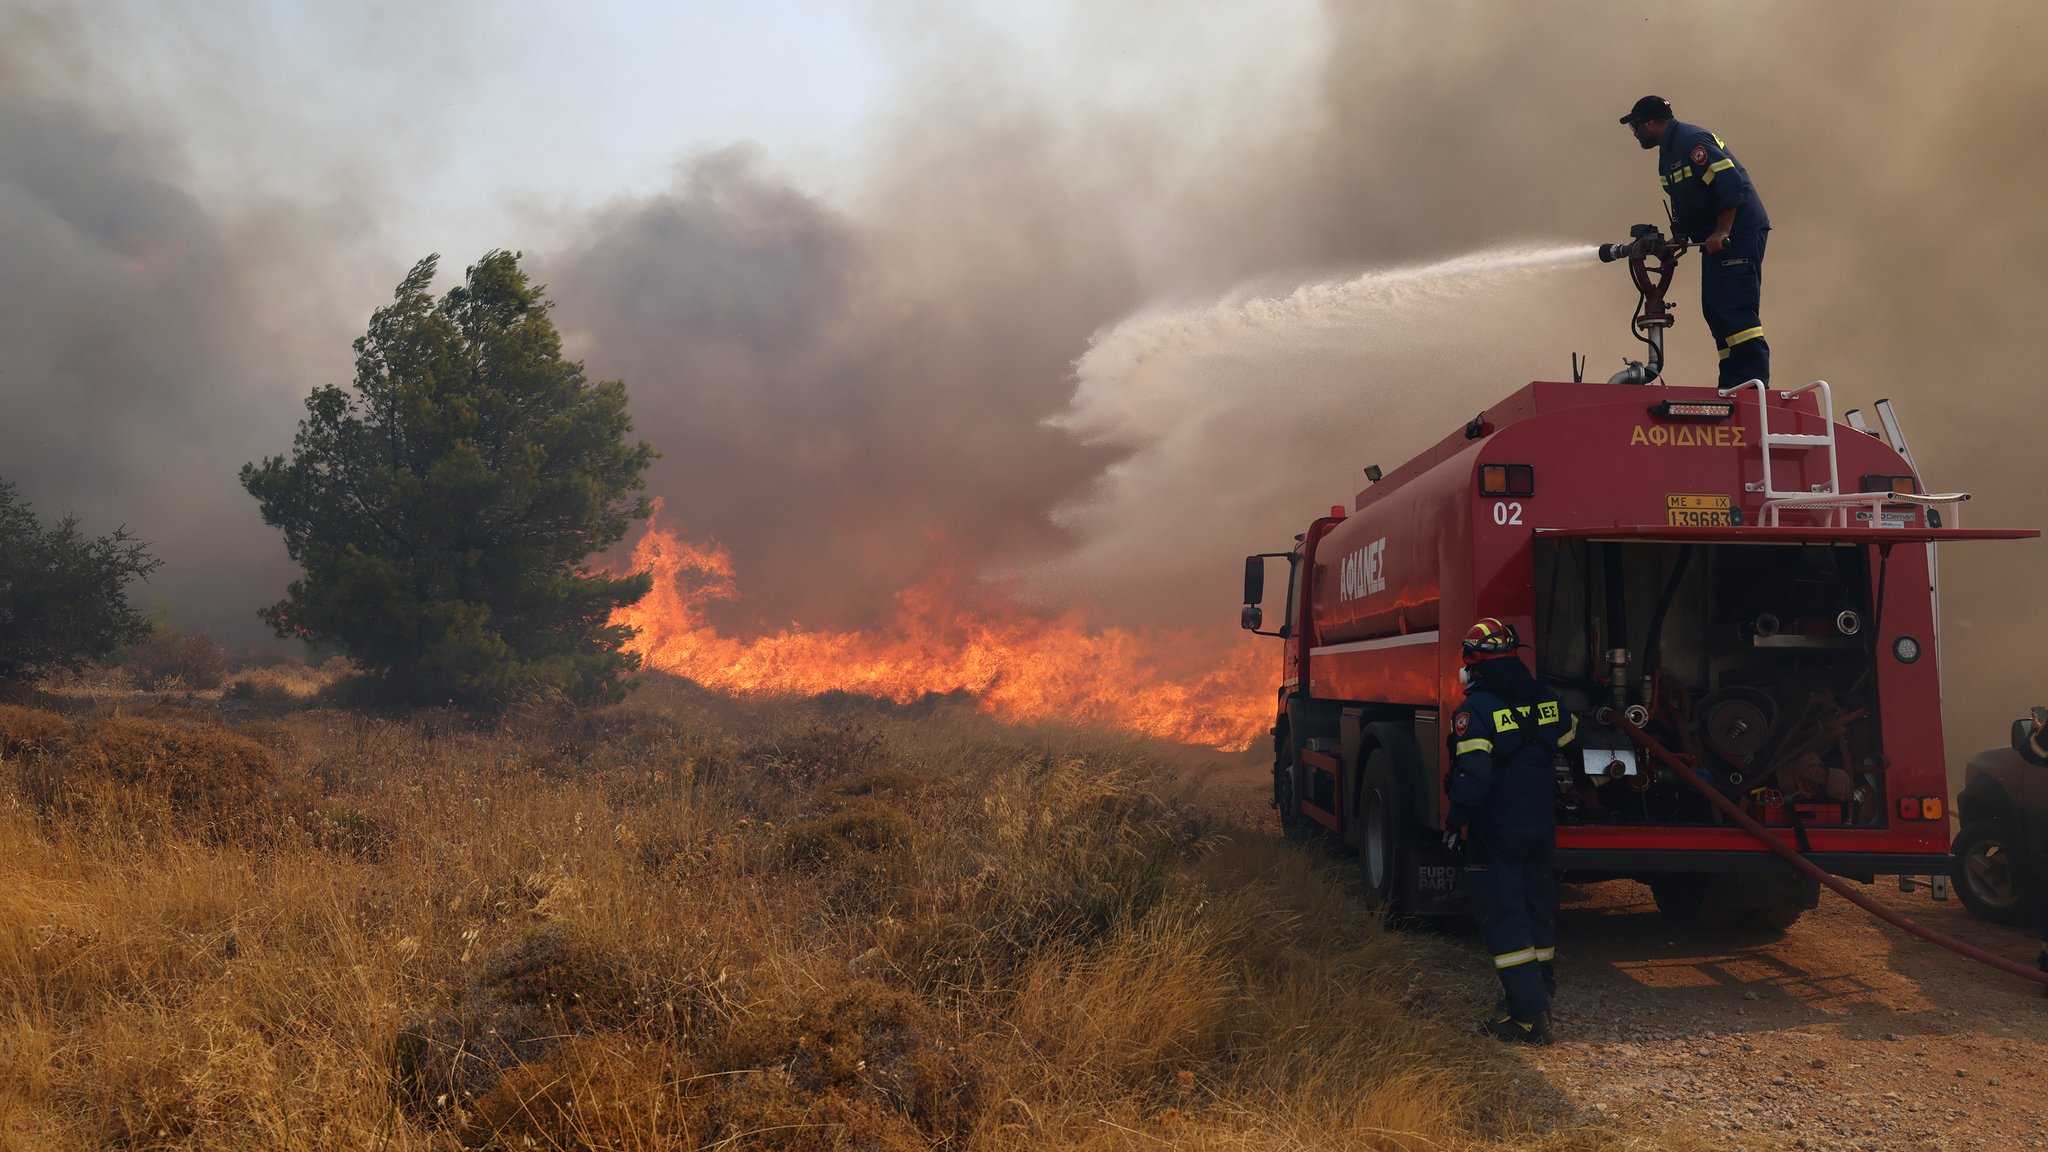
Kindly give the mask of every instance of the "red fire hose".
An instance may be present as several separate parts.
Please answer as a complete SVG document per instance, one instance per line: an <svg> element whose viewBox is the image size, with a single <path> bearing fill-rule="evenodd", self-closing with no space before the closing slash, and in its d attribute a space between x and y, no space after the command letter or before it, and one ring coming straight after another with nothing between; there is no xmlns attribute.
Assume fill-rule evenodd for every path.
<svg viewBox="0 0 2048 1152"><path fill-rule="evenodd" d="M1848 883L1818 867L1751 817L1695 773L1683 759L1662 746L1641 729L1618 716L1612 722L1631 735L1661 762L1668 766L1726 816L1803 873L1891 925L1965 957L2037 983L2048 985L2048 973L2010 960L1925 927L1854 889Z"/></svg>

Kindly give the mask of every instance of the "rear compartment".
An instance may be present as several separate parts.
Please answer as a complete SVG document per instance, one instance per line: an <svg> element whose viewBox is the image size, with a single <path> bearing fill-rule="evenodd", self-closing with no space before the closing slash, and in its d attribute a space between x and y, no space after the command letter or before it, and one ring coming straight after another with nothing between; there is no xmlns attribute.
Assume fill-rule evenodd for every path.
<svg viewBox="0 0 2048 1152"><path fill-rule="evenodd" d="M1534 642L1537 670L1577 711L1590 717L1625 716L1667 746L1693 757L1704 777L1765 824L1872 828L1885 827L1889 810L1883 728L1879 718L1874 579L1869 547L1846 544L1647 543L1555 538L1535 547ZM1589 723L1574 757L1561 768L1560 825L1715 825L1725 823L1703 797L1642 755L1615 726Z"/></svg>

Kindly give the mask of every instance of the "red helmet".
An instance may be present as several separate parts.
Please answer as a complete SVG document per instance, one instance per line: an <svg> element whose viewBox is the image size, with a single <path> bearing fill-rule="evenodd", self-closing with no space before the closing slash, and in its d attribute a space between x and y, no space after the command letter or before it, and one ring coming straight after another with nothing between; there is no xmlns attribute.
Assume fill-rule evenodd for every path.
<svg viewBox="0 0 2048 1152"><path fill-rule="evenodd" d="M1462 642L1463 660L1468 664L1511 654L1521 646L1518 635L1514 627L1496 618L1489 617L1480 620L1468 629Z"/></svg>

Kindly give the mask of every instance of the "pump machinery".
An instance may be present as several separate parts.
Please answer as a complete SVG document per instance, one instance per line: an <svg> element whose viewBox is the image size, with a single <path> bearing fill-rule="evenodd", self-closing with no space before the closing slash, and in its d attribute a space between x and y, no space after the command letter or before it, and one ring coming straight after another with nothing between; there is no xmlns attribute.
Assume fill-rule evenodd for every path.
<svg viewBox="0 0 2048 1152"><path fill-rule="evenodd" d="M1699 779L1763 826L1782 830L1811 862L1842 877L1945 875L1950 840L1940 710L1936 543L2034 537L2035 531L1961 528L1962 493L1927 493L1887 401L1875 404L1881 430L1853 410L1838 421L1826 381L1781 390L1753 381L1733 389L1671 385L1664 377L1665 292L1687 244L1640 224L1625 243L1601 246L1602 261L1625 261L1640 295L1630 330L1649 350L1606 383L1533 381L1396 469L1371 468L1353 503L1311 521L1290 550L1247 557L1242 625L1283 641L1273 738L1274 803L1290 835L1325 831L1357 850L1373 894L1391 909L1429 916L1464 911L1462 871L1438 839L1449 759L1442 725L1461 700L1459 639L1468 623L1491 615L1512 624L1528 644L1522 656L1580 717L1580 736L1557 763L1558 864L1570 880L1641 879L1671 916L1784 926L1817 902L1818 885L1774 855L1650 752L1652 743L1684 759ZM1267 564L1287 568L1277 627L1264 630Z"/></svg>

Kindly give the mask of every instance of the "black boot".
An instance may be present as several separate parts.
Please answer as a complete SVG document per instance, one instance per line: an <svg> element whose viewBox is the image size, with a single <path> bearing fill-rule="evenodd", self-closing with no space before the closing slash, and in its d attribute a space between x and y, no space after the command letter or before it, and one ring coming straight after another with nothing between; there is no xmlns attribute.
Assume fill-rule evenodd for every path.
<svg viewBox="0 0 2048 1152"><path fill-rule="evenodd" d="M1481 1025L1481 1032L1503 1042L1547 1045L1554 1042L1548 1011L1531 1016L1519 1017L1511 1015L1504 1015Z"/></svg>

